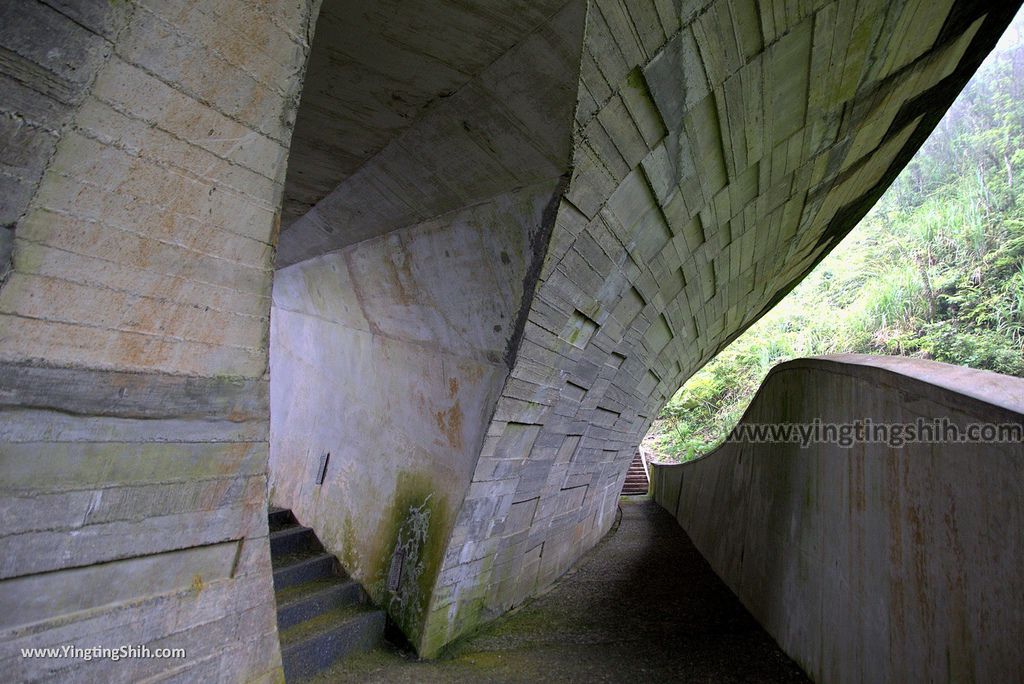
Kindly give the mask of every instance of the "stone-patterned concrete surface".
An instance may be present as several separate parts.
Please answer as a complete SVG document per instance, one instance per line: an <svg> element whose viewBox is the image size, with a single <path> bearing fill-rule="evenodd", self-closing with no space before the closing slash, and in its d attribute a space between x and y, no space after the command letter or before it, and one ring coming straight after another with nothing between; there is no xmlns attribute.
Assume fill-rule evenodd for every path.
<svg viewBox="0 0 1024 684"><path fill-rule="evenodd" d="M184 681L280 681L281 675L265 518L268 439L267 337L274 247L290 135L318 2L11 0L0 3L0 401L0 675L4 681L142 681L152 677ZM186 648L186 659L22 658L20 648L115 647Z"/></svg>
<svg viewBox="0 0 1024 684"><path fill-rule="evenodd" d="M673 519L653 502L622 503L621 524L548 592L456 643L436 662L417 661L400 652L379 650L347 661L317 677L316 682L388 683L451 682L702 682L727 683L808 681L801 671L775 644L711 570Z"/></svg>

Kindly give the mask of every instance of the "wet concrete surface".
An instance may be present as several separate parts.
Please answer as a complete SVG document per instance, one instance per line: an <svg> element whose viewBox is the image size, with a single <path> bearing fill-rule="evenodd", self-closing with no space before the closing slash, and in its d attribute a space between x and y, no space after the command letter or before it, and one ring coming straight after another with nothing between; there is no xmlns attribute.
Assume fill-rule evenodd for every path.
<svg viewBox="0 0 1024 684"><path fill-rule="evenodd" d="M619 525L595 548L581 559L550 591L453 644L439 660L421 661L395 648L382 649L348 659L316 677L315 682L802 682L809 681L796 664L786 656L713 572L677 523L652 501L623 501Z"/></svg>

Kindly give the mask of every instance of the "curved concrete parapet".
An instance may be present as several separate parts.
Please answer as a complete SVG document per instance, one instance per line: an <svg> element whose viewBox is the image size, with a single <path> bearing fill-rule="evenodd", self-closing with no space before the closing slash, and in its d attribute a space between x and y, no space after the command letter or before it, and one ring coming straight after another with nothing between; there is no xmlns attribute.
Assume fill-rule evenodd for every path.
<svg viewBox="0 0 1024 684"><path fill-rule="evenodd" d="M655 465L653 472L654 499L674 515L706 559L780 645L818 682L1019 681L1024 665L1019 639L1024 630L1024 552L1019 531L1024 523L1024 451L1019 431L1024 425L1024 380L981 371L907 358L846 355L795 360L772 369L739 426L794 423L851 424L857 420L887 426L948 421L950 434L973 424L1017 426L1016 442L962 443L937 439L909 441L901 447L858 439L850 446L731 440L704 458L682 465Z"/></svg>

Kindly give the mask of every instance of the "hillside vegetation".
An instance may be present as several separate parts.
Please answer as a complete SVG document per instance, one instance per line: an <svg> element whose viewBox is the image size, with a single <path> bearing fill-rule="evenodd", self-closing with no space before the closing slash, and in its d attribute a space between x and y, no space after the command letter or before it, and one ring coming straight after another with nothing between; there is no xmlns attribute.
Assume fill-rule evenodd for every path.
<svg viewBox="0 0 1024 684"><path fill-rule="evenodd" d="M691 379L665 406L647 441L668 460L689 460L716 447L740 418L771 366L794 357L847 352L914 356L1024 377L1024 97L1024 46L1020 41L1021 21L1017 20L916 156L870 214L792 293Z"/></svg>

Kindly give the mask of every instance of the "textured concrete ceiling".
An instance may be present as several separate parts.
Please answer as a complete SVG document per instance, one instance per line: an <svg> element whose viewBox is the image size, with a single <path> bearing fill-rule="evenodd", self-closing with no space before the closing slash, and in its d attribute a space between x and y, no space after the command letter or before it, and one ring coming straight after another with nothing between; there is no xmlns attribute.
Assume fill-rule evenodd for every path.
<svg viewBox="0 0 1024 684"><path fill-rule="evenodd" d="M434 102L448 97L508 50L565 3L561 0L325 0L317 21L316 34L291 147L281 225L284 230L416 120Z"/></svg>

